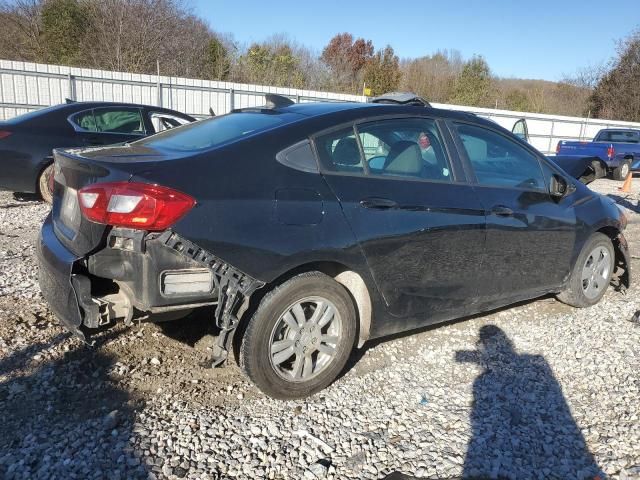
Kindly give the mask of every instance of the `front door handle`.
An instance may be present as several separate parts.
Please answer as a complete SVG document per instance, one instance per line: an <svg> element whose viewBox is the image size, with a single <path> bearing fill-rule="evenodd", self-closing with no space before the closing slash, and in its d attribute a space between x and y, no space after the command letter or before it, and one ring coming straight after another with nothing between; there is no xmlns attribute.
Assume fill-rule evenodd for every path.
<svg viewBox="0 0 640 480"><path fill-rule="evenodd" d="M360 205L365 208L376 209L391 209L398 208L398 203L392 200L386 198L374 197L370 197L364 199L360 201Z"/></svg>
<svg viewBox="0 0 640 480"><path fill-rule="evenodd" d="M506 217L513 216L513 210L505 206L501 205L496 205L498 206L494 206L491 210L491 214Z"/></svg>

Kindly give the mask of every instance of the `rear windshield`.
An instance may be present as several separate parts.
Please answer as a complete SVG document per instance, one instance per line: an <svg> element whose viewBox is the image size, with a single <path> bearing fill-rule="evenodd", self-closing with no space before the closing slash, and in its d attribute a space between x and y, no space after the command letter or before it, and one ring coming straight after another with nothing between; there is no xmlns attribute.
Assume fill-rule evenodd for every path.
<svg viewBox="0 0 640 480"><path fill-rule="evenodd" d="M606 130L599 133L595 141L615 142L624 143L639 143L640 139L640 132L636 131L608 131Z"/></svg>
<svg viewBox="0 0 640 480"><path fill-rule="evenodd" d="M160 133L135 142L136 145L144 145L149 147L181 151L199 151L208 149L246 137L256 133L268 130L292 121L292 116L275 113L243 112L238 112L196 122Z"/></svg>

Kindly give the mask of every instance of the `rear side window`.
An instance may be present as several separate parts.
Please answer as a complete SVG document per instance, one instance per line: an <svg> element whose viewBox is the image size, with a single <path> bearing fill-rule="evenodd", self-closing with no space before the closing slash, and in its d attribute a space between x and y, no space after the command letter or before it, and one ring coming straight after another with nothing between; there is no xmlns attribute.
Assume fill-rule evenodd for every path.
<svg viewBox="0 0 640 480"><path fill-rule="evenodd" d="M181 151L197 151L204 150L244 138L253 134L272 129L285 123L284 116L276 113L241 112L237 112L192 123L176 129L171 129L135 142L137 144L158 148Z"/></svg>
<svg viewBox="0 0 640 480"><path fill-rule="evenodd" d="M615 142L624 143L640 143L640 132L630 131L606 131L606 130L599 133L595 141Z"/></svg>
<svg viewBox="0 0 640 480"><path fill-rule="evenodd" d="M103 132L127 134L144 134L145 131L140 110L136 109L108 108L98 108L93 111L95 120L95 124L98 132Z"/></svg>
<svg viewBox="0 0 640 480"><path fill-rule="evenodd" d="M81 129L92 132L97 132L97 128L95 120L93 113L93 109L77 113L73 118L73 123Z"/></svg>
<svg viewBox="0 0 640 480"><path fill-rule="evenodd" d="M368 165L370 174L394 177L405 177L441 181L451 181L451 170L435 120L423 118L406 118L402 119L385 120L359 125L358 131Z"/></svg>
<svg viewBox="0 0 640 480"><path fill-rule="evenodd" d="M323 167L329 171L349 173L363 173L363 164L358 143L353 128L350 127L319 136L315 141L318 156Z"/></svg>
<svg viewBox="0 0 640 480"><path fill-rule="evenodd" d="M504 136L485 128L464 124L456 124L456 128L477 179L480 185L495 186L540 190L545 190L545 183L540 164L536 156L520 145Z"/></svg>
<svg viewBox="0 0 640 480"><path fill-rule="evenodd" d="M82 130L92 132L101 132L127 134L144 134L145 131L140 110L134 108L130 109L116 108L99 108L80 112L72 117L72 122Z"/></svg>

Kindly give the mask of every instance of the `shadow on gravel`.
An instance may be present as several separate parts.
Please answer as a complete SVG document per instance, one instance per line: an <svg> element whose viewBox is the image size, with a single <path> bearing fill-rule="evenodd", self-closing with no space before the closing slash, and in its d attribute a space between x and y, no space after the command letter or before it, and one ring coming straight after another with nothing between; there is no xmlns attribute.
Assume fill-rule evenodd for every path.
<svg viewBox="0 0 640 480"><path fill-rule="evenodd" d="M136 412L143 404L129 392L119 387L111 372L116 360L99 347L111 338L107 336L100 339L96 348L74 345L57 360L45 360L52 354L59 355L65 335L60 334L49 342L32 346L14 353L0 362L0 410L2 417L0 424L0 479L93 478L148 478L150 469L140 461L130 443ZM38 354L44 359L33 359Z"/></svg>
<svg viewBox="0 0 640 480"><path fill-rule="evenodd" d="M35 193L14 192L13 195L14 200L18 201L19 202L40 202L43 200L42 199L39 194Z"/></svg>
<svg viewBox="0 0 640 480"><path fill-rule="evenodd" d="M338 378L341 378L354 368L365 355L367 351L380 345L389 342L407 337L411 337L418 334L479 318L485 317L494 314L513 309L517 307L531 304L542 301L555 302L555 297L551 294L533 299L526 300L495 309L466 316L447 321L437 323L406 331L401 332L367 341L363 347L354 349Z"/></svg>
<svg viewBox="0 0 640 480"><path fill-rule="evenodd" d="M562 390L544 357L537 355L518 354L514 350L512 342L502 330L494 325L487 325L480 328L476 351L456 351L456 361L480 365L484 370L473 384L473 403L471 417L472 437L468 445L464 467L463 478L535 478L592 479L597 476L605 478L588 449L585 440L572 415L563 395Z"/></svg>

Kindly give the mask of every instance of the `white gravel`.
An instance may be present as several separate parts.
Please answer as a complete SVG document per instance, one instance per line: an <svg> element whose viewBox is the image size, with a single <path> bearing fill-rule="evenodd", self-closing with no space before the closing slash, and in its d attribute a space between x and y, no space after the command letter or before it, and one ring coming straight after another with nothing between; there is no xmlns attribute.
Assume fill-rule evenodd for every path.
<svg viewBox="0 0 640 480"><path fill-rule="evenodd" d="M101 335L96 349L85 348L61 329L41 299L36 283L33 242L47 207L37 202L17 202L10 194L0 193L0 436L0 479L56 478L175 478L378 479L396 471L422 478L474 477L479 478L640 478L640 322L629 321L640 308L637 285L625 295L610 290L599 305L579 311L547 298L370 345L354 357L346 374L326 390L305 401L280 402L265 397L243 377L235 365L211 371L200 366L208 340L205 322L195 319L191 325L121 327ZM629 240L640 241L640 214L630 211ZM609 181L598 181L595 188L610 189ZM627 205L633 210L638 201L630 198Z"/></svg>

